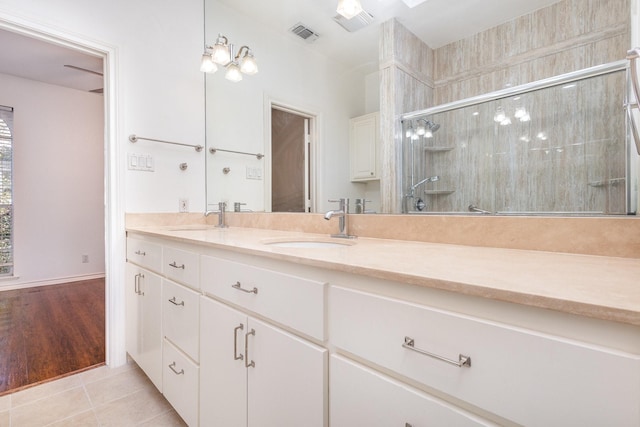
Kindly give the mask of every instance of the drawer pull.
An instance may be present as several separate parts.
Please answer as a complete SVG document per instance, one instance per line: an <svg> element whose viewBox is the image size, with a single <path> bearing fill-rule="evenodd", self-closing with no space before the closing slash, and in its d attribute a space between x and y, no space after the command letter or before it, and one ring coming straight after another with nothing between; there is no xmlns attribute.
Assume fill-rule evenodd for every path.
<svg viewBox="0 0 640 427"><path fill-rule="evenodd" d="M234 328L234 360L243 360L243 355L241 354L237 355L237 331L239 330L243 330L243 324L241 323L240 325Z"/></svg>
<svg viewBox="0 0 640 427"><path fill-rule="evenodd" d="M140 273L139 273L134 276L134 291L137 295L144 296L144 292L141 291L140 283L140 279L143 278L144 278L144 274Z"/></svg>
<svg viewBox="0 0 640 427"><path fill-rule="evenodd" d="M232 288L234 288L243 292L248 293L252 293L256 294L258 293L258 289L255 287L251 290L245 289L241 287L241 283L239 281L234 285L232 285Z"/></svg>
<svg viewBox="0 0 640 427"><path fill-rule="evenodd" d="M168 300L168 301L173 304L177 306L183 306L185 305L184 300L179 303L177 301L175 296Z"/></svg>
<svg viewBox="0 0 640 427"><path fill-rule="evenodd" d="M403 342L402 347L416 352L420 354L425 355L450 364L460 367L464 366L469 367L471 366L471 357L460 354L458 361L443 357L415 347L414 339L409 337L405 337L404 344Z"/></svg>
<svg viewBox="0 0 640 427"><path fill-rule="evenodd" d="M251 328L251 331L245 334L245 357L246 355L245 363L245 367L247 368L251 367L255 367L255 363L252 359L248 364L249 357L248 348L248 339L249 335L254 335L255 337L255 330Z"/></svg>
<svg viewBox="0 0 640 427"><path fill-rule="evenodd" d="M137 255L146 256L146 252L140 251L142 250L138 250L134 253Z"/></svg>
<svg viewBox="0 0 640 427"><path fill-rule="evenodd" d="M174 362L167 366L177 375L184 375L184 369L182 369L179 371L178 372L175 368L176 364L175 360Z"/></svg>
<svg viewBox="0 0 640 427"><path fill-rule="evenodd" d="M170 266L177 269L185 269L185 265L183 264L179 266L178 267L177 262L173 262L168 265Z"/></svg>

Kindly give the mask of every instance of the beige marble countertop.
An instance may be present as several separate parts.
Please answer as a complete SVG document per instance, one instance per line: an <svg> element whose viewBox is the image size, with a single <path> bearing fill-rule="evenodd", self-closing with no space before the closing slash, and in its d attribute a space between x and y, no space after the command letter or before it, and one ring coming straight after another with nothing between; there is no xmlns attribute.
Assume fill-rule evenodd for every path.
<svg viewBox="0 0 640 427"><path fill-rule="evenodd" d="M128 227L127 231L188 243L192 243L316 267L329 269L475 296L636 325L640 325L640 259L571 254L513 249L492 248L374 238L358 238L350 241L353 245L335 248L289 248L267 245L266 241L279 240L331 240L327 235L262 229L233 227L222 229L199 225L195 226L146 226Z"/></svg>

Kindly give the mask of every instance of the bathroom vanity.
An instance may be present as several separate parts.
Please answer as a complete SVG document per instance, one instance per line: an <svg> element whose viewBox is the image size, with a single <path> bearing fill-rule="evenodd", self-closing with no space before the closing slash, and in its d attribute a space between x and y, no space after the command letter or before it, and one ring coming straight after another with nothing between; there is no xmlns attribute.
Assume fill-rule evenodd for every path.
<svg viewBox="0 0 640 427"><path fill-rule="evenodd" d="M640 271L640 260L364 238L342 243L325 235L233 227L222 230L207 226L129 227L127 238L127 350L189 425L307 426L536 425L602 425L635 426L640 424L640 292L636 286Z"/></svg>

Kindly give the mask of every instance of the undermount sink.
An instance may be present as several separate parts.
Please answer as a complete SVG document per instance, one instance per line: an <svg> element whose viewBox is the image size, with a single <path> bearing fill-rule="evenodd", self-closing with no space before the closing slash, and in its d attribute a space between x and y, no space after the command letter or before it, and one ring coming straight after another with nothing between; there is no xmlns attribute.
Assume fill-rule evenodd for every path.
<svg viewBox="0 0 640 427"><path fill-rule="evenodd" d="M277 239L264 241L262 243L269 246L288 248L335 248L351 246L355 244L355 242L351 240L322 240L308 239L310 240L302 239Z"/></svg>

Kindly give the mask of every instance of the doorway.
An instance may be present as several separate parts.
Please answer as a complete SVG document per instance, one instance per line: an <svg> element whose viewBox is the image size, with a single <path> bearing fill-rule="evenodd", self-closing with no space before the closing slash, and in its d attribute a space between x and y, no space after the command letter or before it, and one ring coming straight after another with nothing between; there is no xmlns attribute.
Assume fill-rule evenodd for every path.
<svg viewBox="0 0 640 427"><path fill-rule="evenodd" d="M314 197L315 151L314 143L315 115L306 113L280 105L271 104L270 113L270 159L270 185L266 192L267 198L265 205L270 206L270 212L314 212Z"/></svg>
<svg viewBox="0 0 640 427"><path fill-rule="evenodd" d="M100 146L103 156L104 172L101 177L104 189L104 196L101 203L102 207L104 229L102 233L104 252L105 300L106 352L106 363L111 366L119 366L126 363L126 354L124 350L124 319L118 302L123 299L124 290L117 279L123 275L123 267L120 260L124 259L124 246L121 242L124 226L123 189L115 166L119 157L116 136L118 132L116 84L118 79L117 66L118 55L115 47L89 40L32 22L28 22L4 13L0 19L0 30L9 31L58 46L63 46L81 53L92 55L101 58L104 64L103 131Z"/></svg>

